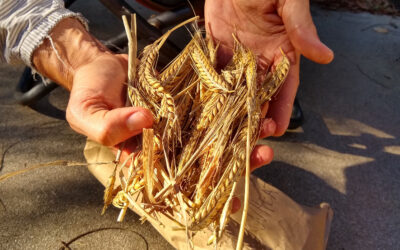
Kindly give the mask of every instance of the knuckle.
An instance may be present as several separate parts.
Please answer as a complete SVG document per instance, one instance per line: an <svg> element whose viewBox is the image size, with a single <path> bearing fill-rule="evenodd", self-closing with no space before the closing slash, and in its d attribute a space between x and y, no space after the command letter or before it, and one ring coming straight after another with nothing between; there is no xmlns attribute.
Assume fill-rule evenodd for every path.
<svg viewBox="0 0 400 250"><path fill-rule="evenodd" d="M66 110L65 117L66 120L71 128L75 131L79 133L82 133L82 131L80 131L79 126L78 127L76 116L69 106L68 106Z"/></svg>
<svg viewBox="0 0 400 250"><path fill-rule="evenodd" d="M112 128L111 124L107 122L105 122L99 126L99 130L97 132L95 136L95 140L103 145L108 146L113 146L113 141L111 140L111 136L110 136Z"/></svg>

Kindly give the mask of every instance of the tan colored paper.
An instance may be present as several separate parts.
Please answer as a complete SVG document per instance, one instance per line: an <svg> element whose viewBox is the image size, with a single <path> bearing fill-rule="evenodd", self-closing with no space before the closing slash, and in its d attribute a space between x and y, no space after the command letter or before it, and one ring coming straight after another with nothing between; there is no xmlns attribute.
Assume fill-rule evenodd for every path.
<svg viewBox="0 0 400 250"><path fill-rule="evenodd" d="M333 216L333 212L328 203L323 203L316 207L309 207L301 206L277 189L254 176L251 176L250 193L250 200L245 239L244 249L252 249L297 250L301 249L312 250L316 250L325 249L328 238L331 221ZM151 223L165 239L173 246L178 249L187 249L186 233L183 231L174 231L170 229L175 225L169 219L164 216L160 215L160 221L166 226L164 227L155 222ZM86 145L84 153L87 161L90 163L113 161L115 157L109 149L89 140ZM224 235L219 244L220 249L234 249L236 244L236 240L239 229L239 224L241 216L241 211L232 215ZM90 165L89 169L96 178L104 185L105 185L113 169L113 164L107 165ZM211 230L203 230L195 235L193 239L195 249L213 249L213 246L207 246L207 240L212 233ZM244 189L244 181L242 180L239 184L235 195L242 198ZM136 213L141 214L136 209L132 208Z"/></svg>

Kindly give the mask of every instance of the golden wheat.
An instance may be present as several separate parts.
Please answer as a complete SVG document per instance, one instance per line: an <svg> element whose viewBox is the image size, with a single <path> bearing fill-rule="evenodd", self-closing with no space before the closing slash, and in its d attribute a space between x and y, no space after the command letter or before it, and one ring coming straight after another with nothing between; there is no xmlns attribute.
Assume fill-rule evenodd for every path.
<svg viewBox="0 0 400 250"><path fill-rule="evenodd" d="M139 148L120 168L130 163L126 171L120 171L120 186L114 188L117 168L111 178L105 196L105 207L112 203L121 210L118 220L122 220L128 206L133 206L144 219L156 224L159 212L173 222L175 229L190 231L196 231L211 226L214 232L210 239L210 243L217 244L222 235L230 214L230 206L237 183L245 170L247 179L249 175L250 153L258 139L261 105L270 99L284 81L288 73L290 64L283 52L281 61L267 79L261 84L257 82L257 65L255 55L247 49L235 38L234 54L232 60L225 68L217 70L217 47L211 39L204 40L199 31L195 32L191 41L175 59L159 73L156 71L158 54L161 47L175 27L143 50L138 67L131 61L128 88L128 97L132 105L144 107L150 110L155 118L153 129L144 129L142 137L143 141ZM248 186L245 193L244 210L238 243L238 248L242 245L248 200ZM178 25L179 27L195 20L195 18ZM128 27L128 37L137 32L130 32ZM130 37L131 44L136 39Z"/></svg>

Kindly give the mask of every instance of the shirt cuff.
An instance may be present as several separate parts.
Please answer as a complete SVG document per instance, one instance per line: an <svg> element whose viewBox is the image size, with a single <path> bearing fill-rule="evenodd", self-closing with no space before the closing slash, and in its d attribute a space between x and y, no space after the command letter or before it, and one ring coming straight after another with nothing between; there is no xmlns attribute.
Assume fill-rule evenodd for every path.
<svg viewBox="0 0 400 250"><path fill-rule="evenodd" d="M40 46L45 38L47 37L49 33L62 19L71 17L79 20L85 27L88 31L88 21L79 13L75 13L63 8L59 8L52 12L41 20L28 34L25 38L21 45L20 54L21 58L28 67L33 67L32 62L32 57L34 50Z"/></svg>

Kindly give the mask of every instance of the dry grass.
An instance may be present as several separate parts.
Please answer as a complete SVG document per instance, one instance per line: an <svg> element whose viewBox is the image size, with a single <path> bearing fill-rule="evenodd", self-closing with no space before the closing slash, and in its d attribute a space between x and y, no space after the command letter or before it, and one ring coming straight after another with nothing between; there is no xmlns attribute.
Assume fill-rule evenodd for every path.
<svg viewBox="0 0 400 250"><path fill-rule="evenodd" d="M192 40L181 53L161 72L155 71L159 50L170 33L169 32L143 50L138 67L134 62L135 57L131 51L128 95L132 105L145 107L152 111L155 118L154 129L145 129L142 136L143 142L139 151L132 154L128 161L119 165L127 171L120 171L120 186L114 187L116 173L110 179L110 184L105 193L105 207L111 202L122 210L118 220L122 220L128 206L134 206L144 219L157 223L157 214L161 213L174 221L175 229L187 231L189 240L191 233L209 227L213 227L214 233L210 238L210 244L217 244L222 235L230 214L233 195L237 182L245 171L248 180L250 172L250 153L258 139L261 105L269 100L282 84L289 70L289 62L283 52L281 62L264 83L257 82L257 59L253 53L236 41L234 56L231 63L221 71L215 70L217 46L212 41L203 39L201 32L196 31ZM249 189L247 185L244 204L244 211L238 244L241 249L247 210ZM131 50L135 50L135 32L131 31L125 20ZM190 22L195 22L196 17L176 27L180 27Z"/></svg>

